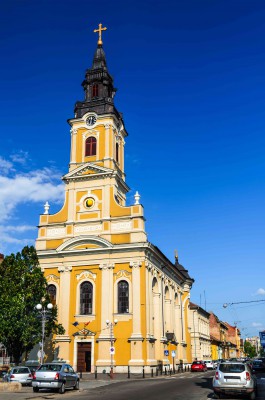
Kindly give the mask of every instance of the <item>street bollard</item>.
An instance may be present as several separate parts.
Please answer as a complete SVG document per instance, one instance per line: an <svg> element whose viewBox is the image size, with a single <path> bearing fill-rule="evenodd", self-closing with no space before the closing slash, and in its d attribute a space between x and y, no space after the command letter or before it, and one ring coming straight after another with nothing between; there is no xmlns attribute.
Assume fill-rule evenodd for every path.
<svg viewBox="0 0 265 400"><path fill-rule="evenodd" d="M156 376L158 376L158 368L156 368Z"/></svg>
<svg viewBox="0 0 265 400"><path fill-rule="evenodd" d="M128 379L130 379L130 366L128 366Z"/></svg>
<svg viewBox="0 0 265 400"><path fill-rule="evenodd" d="M79 376L80 374L80 379L82 379L82 371L80 371Z"/></svg>
<svg viewBox="0 0 265 400"><path fill-rule="evenodd" d="M143 378L145 378L145 374L144 365L143 368Z"/></svg>
<svg viewBox="0 0 265 400"><path fill-rule="evenodd" d="M97 379L97 367L95 367L95 379Z"/></svg>
<svg viewBox="0 0 265 400"><path fill-rule="evenodd" d="M165 366L165 375L167 375L167 371Z"/></svg>
<svg viewBox="0 0 265 400"><path fill-rule="evenodd" d="M153 370L153 368L151 368L151 377L154 377Z"/></svg>

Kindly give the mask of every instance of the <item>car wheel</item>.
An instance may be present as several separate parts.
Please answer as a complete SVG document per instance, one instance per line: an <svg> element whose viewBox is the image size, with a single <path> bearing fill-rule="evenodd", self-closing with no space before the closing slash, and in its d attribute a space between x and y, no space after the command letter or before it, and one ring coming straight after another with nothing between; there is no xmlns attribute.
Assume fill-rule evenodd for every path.
<svg viewBox="0 0 265 400"><path fill-rule="evenodd" d="M74 385L74 390L79 390L79 380L77 380L75 386Z"/></svg>
<svg viewBox="0 0 265 400"><path fill-rule="evenodd" d="M59 392L60 394L64 394L65 392L65 383L62 383L61 387L59 388Z"/></svg>
<svg viewBox="0 0 265 400"><path fill-rule="evenodd" d="M39 388L37 387L33 387L33 392L39 392Z"/></svg>

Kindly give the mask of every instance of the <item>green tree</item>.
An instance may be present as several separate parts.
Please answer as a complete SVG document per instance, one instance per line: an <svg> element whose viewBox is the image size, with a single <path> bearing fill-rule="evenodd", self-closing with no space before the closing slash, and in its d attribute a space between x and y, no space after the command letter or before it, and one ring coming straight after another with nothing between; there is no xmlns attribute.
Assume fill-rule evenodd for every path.
<svg viewBox="0 0 265 400"><path fill-rule="evenodd" d="M253 346L250 342L246 341L244 343L244 352L247 357L252 358L256 356L257 356L257 354L255 346Z"/></svg>
<svg viewBox="0 0 265 400"><path fill-rule="evenodd" d="M0 267L0 342L4 344L8 352L13 357L15 364L19 363L23 353L28 352L33 348L35 344L41 341L41 321L35 306L40 302L44 305L49 303L49 297L47 293L47 282L39 266L38 259L35 248L26 246L19 252L5 257ZM62 334L65 332L63 326L57 323L57 308L54 307L51 313L49 323L46 324L46 336L52 333Z"/></svg>

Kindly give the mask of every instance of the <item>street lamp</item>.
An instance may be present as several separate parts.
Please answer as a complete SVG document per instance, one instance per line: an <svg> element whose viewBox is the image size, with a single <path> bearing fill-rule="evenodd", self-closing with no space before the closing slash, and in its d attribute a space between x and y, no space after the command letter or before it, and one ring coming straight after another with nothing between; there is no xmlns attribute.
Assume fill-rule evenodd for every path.
<svg viewBox="0 0 265 400"><path fill-rule="evenodd" d="M245 301L237 302L225 303L223 304L223 308L227 308L229 306L236 304L250 303L263 302L265 301L265 299L263 299L261 300Z"/></svg>
<svg viewBox="0 0 265 400"><path fill-rule="evenodd" d="M50 315L52 307L54 306L50 303L48 305L47 303L47 308L45 308L41 305L43 304L38 304L37 303L36 308L40 314L42 323L42 333L41 348L41 352L40 361L41 365L43 363L44 353L44 349L45 331L45 325Z"/></svg>
<svg viewBox="0 0 265 400"><path fill-rule="evenodd" d="M110 343L111 341L110 352L111 363L110 370L110 378L112 379L114 378L113 369L113 356L115 352L115 350L113 346L114 342L114 337L113 330L114 324L115 326L118 322L117 318L116 320L115 318L114 323L113 323L108 320L106 320L106 323L107 325L110 329Z"/></svg>

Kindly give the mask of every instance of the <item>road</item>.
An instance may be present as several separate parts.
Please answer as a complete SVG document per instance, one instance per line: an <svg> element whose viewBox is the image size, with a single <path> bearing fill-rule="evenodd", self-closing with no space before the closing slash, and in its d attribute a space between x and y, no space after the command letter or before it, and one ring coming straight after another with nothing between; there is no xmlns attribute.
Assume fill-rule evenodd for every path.
<svg viewBox="0 0 265 400"><path fill-rule="evenodd" d="M21 393L0 393L1 400L35 400L50 399L81 400L125 400L165 400L194 400L207 400L214 399L214 395L211 386L213 371L209 371L205 373L186 373L173 376L130 380L128 379L119 381L118 375L115 376L115 380L104 381L100 380L81 381L81 391L67 390L64 395L47 391L42 391L38 393L33 393L31 388L23 388ZM265 373L257 374L258 382L258 395L256 400L265 400ZM227 400L233 399L230 397L226 397Z"/></svg>

